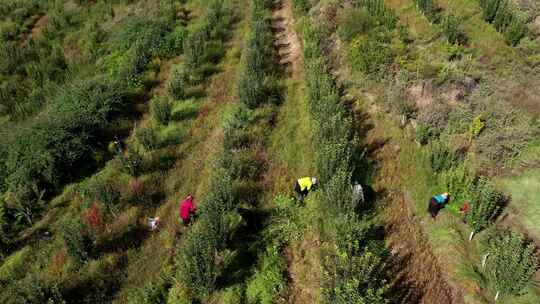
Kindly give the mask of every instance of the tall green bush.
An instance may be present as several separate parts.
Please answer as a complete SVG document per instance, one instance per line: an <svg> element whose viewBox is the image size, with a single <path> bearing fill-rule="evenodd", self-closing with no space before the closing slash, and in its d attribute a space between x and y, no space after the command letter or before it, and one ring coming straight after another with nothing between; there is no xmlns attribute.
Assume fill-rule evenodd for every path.
<svg viewBox="0 0 540 304"><path fill-rule="evenodd" d="M183 100L186 96L186 88L188 84L188 80L189 78L186 74L185 70L183 66L175 66L173 69L173 73L171 78L168 84L168 89L169 93L173 98L177 100Z"/></svg>
<svg viewBox="0 0 540 304"><path fill-rule="evenodd" d="M438 21L440 8L437 5L433 0L415 0L416 5L419 9L430 22L437 23Z"/></svg>
<svg viewBox="0 0 540 304"><path fill-rule="evenodd" d="M518 8L508 0L480 0L480 6L482 7L484 20L493 24L497 31L503 34L507 43L512 46L517 45L522 38L526 35L527 29L525 19L521 15Z"/></svg>
<svg viewBox="0 0 540 304"><path fill-rule="evenodd" d="M323 41L318 28L313 28L308 25L304 29L304 38L307 92L311 115L314 122L314 138L313 145L316 152L316 167L322 188L316 192L316 199L319 206L324 206L326 219L322 225L323 237L333 245L323 258L323 272L321 277L323 302L328 303L386 303L385 294L387 289L383 274L384 262L378 253L373 253L360 247L367 244L362 240L371 238L368 234L369 227L359 215L361 211L352 198L352 173L354 169L351 159L355 143L352 124L349 114L340 101L338 88L329 72L325 58L320 49ZM359 4L366 8L371 15L387 21L388 13L381 1L363 1Z"/></svg>
<svg viewBox="0 0 540 304"><path fill-rule="evenodd" d="M535 253L536 249L534 244L523 240L519 234L509 231L501 231L492 235L488 241L488 256L484 272L491 286L495 292L500 292L504 295L513 295L518 296L524 294L526 286L531 283L531 278L538 268L538 259Z"/></svg>
<svg viewBox="0 0 540 304"><path fill-rule="evenodd" d="M471 206L470 210L466 214L466 220L467 222L475 232L479 232L489 226L495 218L500 210L503 198L502 196L489 181L486 177L480 177L473 188Z"/></svg>
<svg viewBox="0 0 540 304"><path fill-rule="evenodd" d="M172 109L172 102L168 98L164 97L156 97L151 100L150 108L151 106L151 111L152 115L156 122L162 125L167 125L171 119Z"/></svg>
<svg viewBox="0 0 540 304"><path fill-rule="evenodd" d="M203 298L209 295L215 289L215 285L218 274L218 266L216 260L216 249L214 245L214 238L212 234L212 230L208 229L206 221L202 221L197 225L193 226L191 230L185 235L183 247L178 259L179 273L179 277L185 287L192 291L193 295L198 298Z"/></svg>
<svg viewBox="0 0 540 304"><path fill-rule="evenodd" d="M270 304L275 303L282 289L286 287L286 278L284 274L286 267L286 262L280 253L277 247L273 246L267 247L265 253L261 255L258 269L250 280L247 285L246 292L247 302L251 304Z"/></svg>
<svg viewBox="0 0 540 304"><path fill-rule="evenodd" d="M371 252L367 251L365 253L351 257L344 254L327 257L324 261L325 268L322 292L326 303L346 304L353 303L385 304L390 302L385 299L385 292L389 289L381 271L384 267L384 262L379 256Z"/></svg>
<svg viewBox="0 0 540 304"><path fill-rule="evenodd" d="M245 66L239 84L239 96L241 101L251 108L254 108L268 100L267 94L268 88L266 88L265 82L271 70L269 57L272 57L269 48L271 42L269 36L270 30L268 22L266 18L267 12L263 1L255 0L251 20L251 31L248 39L245 57Z"/></svg>
<svg viewBox="0 0 540 304"><path fill-rule="evenodd" d="M464 34L459 26L460 22L456 16L450 14L443 17L441 23L441 29L447 40L451 44L464 44L466 39Z"/></svg>

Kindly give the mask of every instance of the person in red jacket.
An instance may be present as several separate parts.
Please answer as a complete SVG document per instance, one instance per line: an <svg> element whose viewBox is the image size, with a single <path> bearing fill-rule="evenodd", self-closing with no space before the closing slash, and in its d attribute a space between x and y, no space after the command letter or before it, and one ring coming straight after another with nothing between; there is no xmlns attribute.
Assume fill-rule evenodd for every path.
<svg viewBox="0 0 540 304"><path fill-rule="evenodd" d="M191 223L192 217L194 217L196 213L196 209L193 196L190 194L181 202L180 207L180 216L184 224L184 225L188 225Z"/></svg>

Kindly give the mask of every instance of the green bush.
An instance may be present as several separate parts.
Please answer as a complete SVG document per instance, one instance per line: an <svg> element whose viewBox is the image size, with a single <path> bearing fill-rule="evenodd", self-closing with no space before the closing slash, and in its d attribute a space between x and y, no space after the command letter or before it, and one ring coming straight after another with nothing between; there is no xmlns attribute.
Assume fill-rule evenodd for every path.
<svg viewBox="0 0 540 304"><path fill-rule="evenodd" d="M416 135L416 139L421 145L425 145L432 139L434 135L432 130L430 126L425 124L420 123L417 127L415 131Z"/></svg>
<svg viewBox="0 0 540 304"><path fill-rule="evenodd" d="M103 210L109 215L116 217L119 207L120 200L121 194L118 190L115 182L111 179L106 179L96 178L90 182L84 191L83 190L84 195L89 197L92 202L97 202L103 206Z"/></svg>
<svg viewBox="0 0 540 304"><path fill-rule="evenodd" d="M239 149L247 147L250 137L248 126L252 118L251 117L252 113L246 106L240 106L234 109L233 109L232 113L225 118L223 129L224 129L224 148L227 150L235 149Z"/></svg>
<svg viewBox="0 0 540 304"><path fill-rule="evenodd" d="M150 103L152 116L156 122L162 125L167 125L171 119L172 107L173 107L172 103L168 98L164 97L156 97L151 100L151 105Z"/></svg>
<svg viewBox="0 0 540 304"><path fill-rule="evenodd" d="M128 304L160 304L166 302L167 294L167 290L165 284L147 283L143 288L139 288L135 289L129 294L128 299Z"/></svg>
<svg viewBox="0 0 540 304"><path fill-rule="evenodd" d="M353 40L349 45L347 51L347 57L355 69L363 73L377 77L381 77L387 73L388 66L392 64L394 56L390 47L388 39L383 36L377 37L374 35L370 35L366 37L359 37Z"/></svg>
<svg viewBox="0 0 540 304"><path fill-rule="evenodd" d="M265 232L267 236L267 239L273 240L276 244L289 244L302 239L305 227L305 223L302 217L302 210L300 205L294 199L281 195L275 198L275 202L277 206L275 210L275 216L272 216L272 221Z"/></svg>
<svg viewBox="0 0 540 304"><path fill-rule="evenodd" d="M135 130L135 136L139 144L140 144L148 151L154 150L158 148L159 148L159 140L156 131L153 127L142 127Z"/></svg>
<svg viewBox="0 0 540 304"><path fill-rule="evenodd" d="M435 23L439 22L439 11L441 10L433 0L415 0L415 2L418 8L430 22Z"/></svg>
<svg viewBox="0 0 540 304"><path fill-rule="evenodd" d="M370 15L376 20L378 24L388 29L394 29L397 23L397 18L394 12L389 8L385 4L383 0L355 0L355 1L359 7L366 8Z"/></svg>
<svg viewBox="0 0 540 304"><path fill-rule="evenodd" d="M174 99L179 100L186 98L186 90L188 83L188 78L184 69L183 66L177 66L173 68L173 73L171 78L168 84L168 92Z"/></svg>
<svg viewBox="0 0 540 304"><path fill-rule="evenodd" d="M184 120L196 118L198 113L199 113L199 106L200 108L198 101L194 99L189 99L178 103L173 107L171 118L176 121L182 121Z"/></svg>
<svg viewBox="0 0 540 304"><path fill-rule="evenodd" d="M200 212L204 215L207 220L207 228L213 237L214 247L219 249L223 249L228 239L235 219L234 216L234 211L236 211L236 201L234 196L232 179L229 172L225 169L221 168L217 168L217 171L211 182L211 190L204 199L201 205Z"/></svg>
<svg viewBox="0 0 540 304"><path fill-rule="evenodd" d="M45 116L36 119L26 127L16 130L5 153L6 181L8 188L13 190L35 184L40 188L49 187L56 189L62 184L74 178L73 168L87 168L93 152L89 147L98 145L103 139L103 133L110 126L112 121L125 110L125 99L127 94L123 86L104 77L97 77L78 82L60 93L58 97L51 101L49 110Z"/></svg>
<svg viewBox="0 0 540 304"><path fill-rule="evenodd" d="M171 56L178 55L183 52L184 43L189 32L186 27L182 25L177 25L172 31L166 38L167 40L168 49L165 51L166 55Z"/></svg>
<svg viewBox="0 0 540 304"><path fill-rule="evenodd" d="M269 47L271 45L269 25L265 17L267 13L262 3L256 2L259 5L254 5L252 14L251 27L251 31L248 39L245 57L245 66L239 84L239 94L240 100L250 108L254 108L268 101L267 94L268 90L265 85L265 80L269 75L271 68L269 59L271 55Z"/></svg>
<svg viewBox="0 0 540 304"><path fill-rule="evenodd" d="M389 303L385 298L387 287L384 278L384 262L380 256L365 249L357 248L365 244L364 240L371 239L368 233L370 227L359 218L360 207L352 198L351 180L354 168L351 160L355 144L352 124L349 114L340 100L339 90L327 68L327 64L321 49L323 39L318 28L312 28L307 25L304 29L304 50L308 102L310 106L310 112L314 123L314 149L316 153L316 167L322 188L316 192L316 199L319 206L324 206L325 216L329 219L323 223L322 235L332 248L323 261L321 280L323 303ZM384 7L384 3L378 0L356 2L385 26L366 37L361 36L353 40L352 45L356 44L356 54L359 58L365 54L357 50L362 46L360 41L368 41L382 45L387 38L376 36L380 33L385 33L387 26L395 26L395 16ZM379 56L382 51L373 49L373 55Z"/></svg>
<svg viewBox="0 0 540 304"><path fill-rule="evenodd" d="M507 24L505 29L503 33L506 43L512 46L516 46L527 33L527 26L526 19L521 16L514 15L511 21Z"/></svg>
<svg viewBox="0 0 540 304"><path fill-rule="evenodd" d="M244 286L240 285L238 285L231 287L227 288L224 292L221 300L223 304L232 304L243 303L245 302L244 297Z"/></svg>
<svg viewBox="0 0 540 304"><path fill-rule="evenodd" d="M508 231L496 232L488 239L488 251L489 255L484 269L484 273L494 291L500 292L504 295L513 295L518 296L525 294L525 287L530 284L532 276L536 272L538 265L538 260L535 254L536 249L533 243L524 241L520 235L514 232Z"/></svg>
<svg viewBox="0 0 540 304"><path fill-rule="evenodd" d="M384 262L375 254L368 251L360 255L350 257L346 255L334 255L326 257L324 263L326 270L324 274L322 291L325 302L330 303L342 304L357 303L384 304L389 303L385 298L388 287L383 277Z"/></svg>
<svg viewBox="0 0 540 304"><path fill-rule="evenodd" d="M475 177L470 173L467 162L463 162L449 170L441 172L439 176L440 183L443 189L450 193L451 203L460 204L464 202L471 202L473 196Z"/></svg>
<svg viewBox="0 0 540 304"><path fill-rule="evenodd" d="M0 284L6 284L24 277L28 260L30 258L31 248L32 247L27 246L9 256L5 259L0 267Z"/></svg>
<svg viewBox="0 0 540 304"><path fill-rule="evenodd" d="M192 304L192 299L188 292L188 290L182 286L180 285L182 284L175 283L177 284L173 285L169 292L166 302L168 304Z"/></svg>
<svg viewBox="0 0 540 304"><path fill-rule="evenodd" d="M503 200L504 199L501 193L499 193L486 177L480 177L474 186L472 193L470 210L466 214L465 218L467 222L476 233L488 227L493 221L500 211Z"/></svg>
<svg viewBox="0 0 540 304"><path fill-rule="evenodd" d="M210 229L206 226L204 221L200 221L197 225L193 226L191 230L185 235L182 250L177 261L179 272L178 276L184 286L190 290L195 297L199 298L203 298L207 296L215 289L215 285L218 274L218 270L216 258L216 249L214 245L214 238Z"/></svg>
<svg viewBox="0 0 540 304"><path fill-rule="evenodd" d="M33 273L29 273L22 280L18 281L13 285L8 287L14 288L7 291L8 297L3 300L8 304L18 304L22 303L27 304L49 303L54 304L66 304L66 302L63 298L61 293L57 285L48 286L44 279L37 274Z"/></svg>
<svg viewBox="0 0 540 304"><path fill-rule="evenodd" d="M512 46L517 45L521 39L527 34L526 20L520 14L519 9L508 0L480 0L480 6L482 7L484 20L493 24L497 31L503 34L507 43Z"/></svg>
<svg viewBox="0 0 540 304"><path fill-rule="evenodd" d="M451 14L443 17L441 23L441 29L449 44L457 44L462 45L466 43L466 38L459 26L460 22L458 18Z"/></svg>
<svg viewBox="0 0 540 304"><path fill-rule="evenodd" d="M432 169L434 172L439 173L444 171L449 170L456 165L457 160L457 156L455 151L450 148L442 139L437 141L433 141L429 146L426 151L427 156Z"/></svg>
<svg viewBox="0 0 540 304"><path fill-rule="evenodd" d="M255 304L271 304L275 302L281 291L288 285L284 274L286 269L286 263L279 251L275 246L271 246L266 248L266 252L260 257L259 266L255 273L248 283L247 285L246 292L247 302Z"/></svg>
<svg viewBox="0 0 540 304"><path fill-rule="evenodd" d="M91 250L92 242L87 232L87 228L84 224L79 218L75 217L66 217L61 223L60 230L60 234L65 244L68 253L71 258L76 262L80 264L84 263L88 261L90 252Z"/></svg>
<svg viewBox="0 0 540 304"><path fill-rule="evenodd" d="M7 207L11 209L13 217L15 217L14 226L22 226L27 225L31 226L39 212L43 210L45 206L45 202L43 198L45 190L40 191L36 183L31 185L21 186L11 192L7 193L6 197Z"/></svg>
<svg viewBox="0 0 540 304"><path fill-rule="evenodd" d="M137 177L141 175L143 170L144 162L142 154L136 149L130 148L127 153L122 153L118 155L118 159L120 163L122 171L128 174L133 177Z"/></svg>

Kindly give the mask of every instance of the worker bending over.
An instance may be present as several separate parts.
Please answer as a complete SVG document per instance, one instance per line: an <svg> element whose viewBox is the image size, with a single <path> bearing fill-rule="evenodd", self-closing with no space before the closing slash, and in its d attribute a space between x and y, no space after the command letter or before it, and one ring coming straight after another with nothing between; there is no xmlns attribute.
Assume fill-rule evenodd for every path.
<svg viewBox="0 0 540 304"><path fill-rule="evenodd" d="M184 225L189 225L194 217L195 217L197 209L196 209L193 196L190 194L181 202L180 207L180 216Z"/></svg>
<svg viewBox="0 0 540 304"><path fill-rule="evenodd" d="M437 195L434 196L430 198L428 206L428 212L431 214L432 218L436 218L440 210L444 208L447 203L448 205L449 199L449 195L446 191L445 193Z"/></svg>
<svg viewBox="0 0 540 304"><path fill-rule="evenodd" d="M317 186L317 179L314 177L304 177L299 179L295 182L295 184L294 189L298 196L300 201L303 202L304 198L308 195L309 192Z"/></svg>

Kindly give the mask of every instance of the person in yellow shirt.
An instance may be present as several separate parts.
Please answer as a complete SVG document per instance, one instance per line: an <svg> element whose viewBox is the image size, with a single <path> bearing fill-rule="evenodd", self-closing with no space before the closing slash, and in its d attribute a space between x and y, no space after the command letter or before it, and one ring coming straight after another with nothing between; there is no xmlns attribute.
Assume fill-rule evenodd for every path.
<svg viewBox="0 0 540 304"><path fill-rule="evenodd" d="M296 180L294 188L298 196L300 201L303 202L304 198L308 195L309 192L317 186L317 179L314 177L304 177L297 180Z"/></svg>

